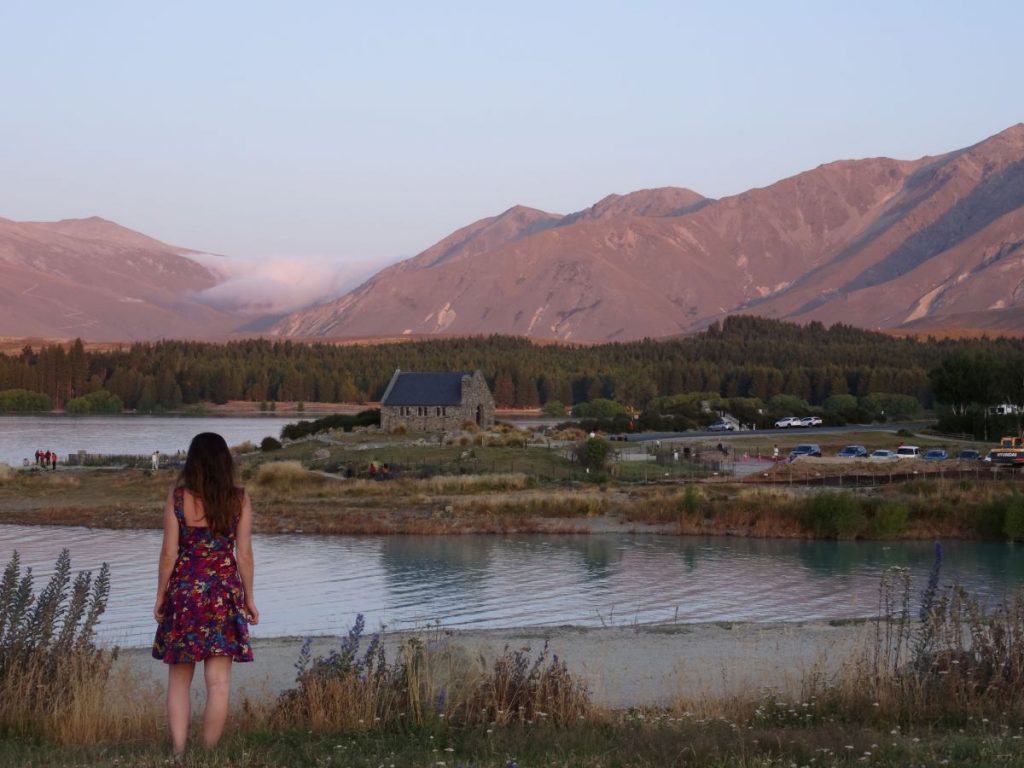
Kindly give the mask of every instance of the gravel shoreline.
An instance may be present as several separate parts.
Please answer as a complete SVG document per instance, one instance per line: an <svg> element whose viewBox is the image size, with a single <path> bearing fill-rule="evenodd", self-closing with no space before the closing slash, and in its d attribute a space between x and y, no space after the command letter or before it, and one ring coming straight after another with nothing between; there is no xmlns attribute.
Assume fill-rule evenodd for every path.
<svg viewBox="0 0 1024 768"><path fill-rule="evenodd" d="M491 660L505 649L529 648L534 658L548 642L549 652L566 661L570 671L587 679L595 704L613 709L668 705L680 699L718 698L764 690L799 693L801 680L813 669L833 674L847 658L873 640L875 630L873 622L724 623L648 625L633 627L586 628L571 626L451 631L440 629L415 634L431 642L450 646L470 660ZM255 638L253 644L256 662L234 665L235 705L245 697L262 700L292 686L302 638ZM122 649L118 663L144 682L163 686L166 679L165 665L151 658L148 649ZM337 637L317 637L313 644L313 655L324 655L339 642ZM391 659L395 648L414 633L394 633L386 644ZM202 699L201 670L197 670L194 697Z"/></svg>

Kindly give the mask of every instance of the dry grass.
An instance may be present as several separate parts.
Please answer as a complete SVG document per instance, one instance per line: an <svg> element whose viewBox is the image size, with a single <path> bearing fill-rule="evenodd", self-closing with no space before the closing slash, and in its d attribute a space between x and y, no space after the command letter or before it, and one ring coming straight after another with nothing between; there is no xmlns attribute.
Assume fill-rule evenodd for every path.
<svg viewBox="0 0 1024 768"><path fill-rule="evenodd" d="M491 662L469 659L460 649L426 638L414 638L402 644L394 661L387 660L380 636L374 636L364 650L360 646L364 624L361 615L335 652L310 662L307 643L296 666L299 670L296 687L282 694L269 718L274 725L322 731L386 729L434 722L465 727L542 722L562 726L573 725L593 714L587 684L569 672L565 662L549 656L547 644L534 659L527 648L505 651Z"/></svg>
<svg viewBox="0 0 1024 768"><path fill-rule="evenodd" d="M486 496L454 500L452 507L456 514L466 516L496 516L500 517L519 516L554 517L558 518L593 517L606 513L609 507L609 500L606 496L595 493L578 492L574 493L561 492L503 497Z"/></svg>
<svg viewBox="0 0 1024 768"><path fill-rule="evenodd" d="M319 487L334 481L323 476L308 470L298 461L272 461L261 464L257 469L253 477L253 481L260 489L268 491L289 492Z"/></svg>

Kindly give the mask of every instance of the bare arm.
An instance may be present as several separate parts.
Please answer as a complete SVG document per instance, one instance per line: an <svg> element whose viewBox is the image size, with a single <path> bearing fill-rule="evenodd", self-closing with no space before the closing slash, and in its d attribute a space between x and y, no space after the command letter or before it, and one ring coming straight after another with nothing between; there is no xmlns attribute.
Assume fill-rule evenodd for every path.
<svg viewBox="0 0 1024 768"><path fill-rule="evenodd" d="M164 618L163 609L164 600L169 580L177 555L179 540L179 531L178 522L174 512L174 489L172 488L168 495L165 505L163 520L163 539L159 561L157 593L154 609L154 617L157 622L161 622Z"/></svg>
<svg viewBox="0 0 1024 768"><path fill-rule="evenodd" d="M253 515L250 498L247 492L243 492L241 512L236 533L236 548L239 573L245 594L245 607L249 624L259 624L259 612L255 604L254 591L254 562L252 546L252 521Z"/></svg>

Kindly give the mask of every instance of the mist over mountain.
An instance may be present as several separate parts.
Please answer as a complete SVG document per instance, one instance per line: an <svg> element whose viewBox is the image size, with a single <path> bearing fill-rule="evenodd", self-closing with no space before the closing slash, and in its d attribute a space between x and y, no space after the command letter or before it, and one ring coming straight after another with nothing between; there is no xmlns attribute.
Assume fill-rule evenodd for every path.
<svg viewBox="0 0 1024 768"><path fill-rule="evenodd" d="M80 337L91 339L217 338L254 333L304 338L382 337L500 333L563 341L607 341L688 334L727 314L746 313L795 321L841 322L866 328L945 332L962 330L1015 331L1024 324L1024 124L1018 124L971 147L910 161L878 158L832 162L765 187L714 200L686 188L659 188L606 196L589 208L566 215L520 206L465 226L415 256L373 272L365 262L342 267L330 260L230 258L169 245L99 217L37 223L0 219L0 336Z"/></svg>

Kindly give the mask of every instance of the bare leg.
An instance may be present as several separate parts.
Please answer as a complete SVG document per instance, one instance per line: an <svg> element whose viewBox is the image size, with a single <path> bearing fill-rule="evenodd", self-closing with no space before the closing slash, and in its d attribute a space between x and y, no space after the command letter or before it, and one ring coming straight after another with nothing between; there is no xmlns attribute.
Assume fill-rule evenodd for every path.
<svg viewBox="0 0 1024 768"><path fill-rule="evenodd" d="M228 713L230 692L231 658L224 656L214 656L204 660L204 675L207 693L203 729L203 742L205 747L212 748L218 743L223 733Z"/></svg>
<svg viewBox="0 0 1024 768"><path fill-rule="evenodd" d="M173 754L179 756L183 754L185 750L190 719L190 687L194 671L194 664L188 663L170 664L168 670L167 709L168 723L171 736Z"/></svg>

